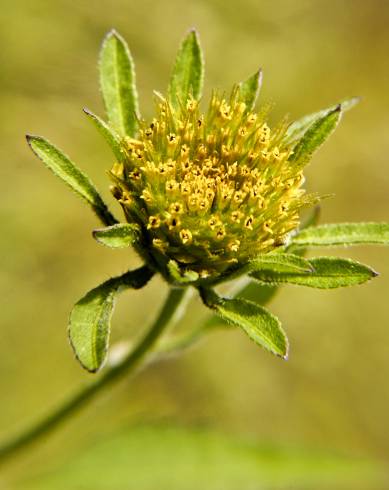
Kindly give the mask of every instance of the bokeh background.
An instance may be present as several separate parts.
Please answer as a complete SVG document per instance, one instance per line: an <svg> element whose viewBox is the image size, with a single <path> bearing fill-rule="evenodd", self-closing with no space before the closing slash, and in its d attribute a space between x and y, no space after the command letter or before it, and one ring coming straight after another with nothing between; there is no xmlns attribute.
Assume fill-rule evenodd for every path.
<svg viewBox="0 0 389 490"><path fill-rule="evenodd" d="M0 18L0 139L1 260L0 291L2 302L0 341L0 435L4 438L33 422L90 379L74 360L66 338L67 319L72 304L94 285L139 263L133 252L108 250L92 240L91 231L98 223L88 208L40 164L28 149L23 136L27 132L43 135L67 152L88 173L117 214L121 213L109 196L106 172L112 162L112 155L80 110L85 106L102 115L103 111L98 89L96 61L101 39L114 26L127 40L135 59L142 114L152 115L152 89L165 90L178 44L190 26L198 28L206 58L206 96L212 87L229 88L234 82L247 78L260 66L265 70L260 102L274 102L273 120L289 113L293 119L327 106L347 96L360 95L363 102L345 116L340 128L315 158L307 172L309 189L336 195L323 203L322 222L389 221L389 113L388 109L389 49L389 3L384 0L270 0L130 1L2 0ZM91 406L0 471L0 489L27 489L33 480L38 488L95 489L192 488L189 484L172 485L153 480L153 466L137 460L132 468L130 454L151 453L159 443L161 458L170 434L152 438L152 427L179 427L179 441L166 445L166 465L175 479L175 461L186 451L185 432L207 431L250 444L266 444L335 454L360 461L371 460L385 466L389 452L389 332L388 327L389 251L382 248L357 247L350 251L334 251L372 265L382 274L371 283L358 287L327 292L294 287L284 288L272 303L272 310L281 318L291 341L290 361L284 363L261 350L238 331L215 333L185 355L145 369L136 379L124 380L98 398ZM143 428L129 439L146 438L135 447L121 450L128 483L104 481L103 466L90 460L87 472L100 475L93 487L73 470L73 459L139 423ZM121 296L113 323L113 341L129 339L139 332L162 302L166 288L157 278L146 289ZM230 489L222 474L211 479L213 465L205 454L201 488ZM57 473L64 466L71 475L62 488L61 478L40 487L40 475ZM204 318L204 310L195 300L183 327L187 328ZM304 480L286 476L282 488L305 488ZM363 489L389 488L374 477L359 483ZM273 488L271 482L262 487L259 479L248 484L242 480L238 489ZM148 476L147 480L130 480L139 465ZM219 443L226 454L226 476L235 462L228 462L227 443ZM192 482L201 476L201 464L198 472L186 474ZM329 480L324 488L344 488ZM114 462L116 449L106 451Z"/></svg>

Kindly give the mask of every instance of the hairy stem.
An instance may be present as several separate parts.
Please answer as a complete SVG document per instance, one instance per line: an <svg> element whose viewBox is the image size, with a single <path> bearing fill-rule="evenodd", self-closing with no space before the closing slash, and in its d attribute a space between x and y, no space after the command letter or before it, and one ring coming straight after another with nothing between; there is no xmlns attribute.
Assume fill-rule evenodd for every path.
<svg viewBox="0 0 389 490"><path fill-rule="evenodd" d="M64 402L61 406L30 428L23 432L0 447L0 465L11 456L48 433L65 421L74 413L84 407L99 393L105 388L134 370L152 349L161 335L169 324L173 321L177 321L179 316L187 288L171 288L168 296L158 316L145 335L133 350L116 364L108 367L106 369L100 377Z"/></svg>

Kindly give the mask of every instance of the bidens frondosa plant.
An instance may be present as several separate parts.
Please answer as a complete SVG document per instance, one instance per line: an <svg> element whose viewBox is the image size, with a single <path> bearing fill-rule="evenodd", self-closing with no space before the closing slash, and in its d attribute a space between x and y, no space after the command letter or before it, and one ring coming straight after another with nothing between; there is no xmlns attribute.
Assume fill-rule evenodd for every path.
<svg viewBox="0 0 389 490"><path fill-rule="evenodd" d="M363 283L377 274L370 268L352 260L327 256L310 259L303 258L306 248L366 243L389 244L389 225L366 223L316 226L316 211L303 227L300 223L300 210L318 203L320 197L305 192L303 171L313 154L337 126L343 113L357 102L354 98L290 123L285 119L273 128L268 123L268 108L255 109L262 78L261 71L233 87L230 94L214 90L209 101L202 100L203 58L196 33L192 30L183 41L177 56L166 95L155 92L155 114L147 119L139 113L133 61L124 40L115 32L109 33L103 43L99 65L101 86L108 122L85 110L88 116L112 148L116 160L109 171L112 194L123 209L125 222L118 222L108 210L93 184L62 152L41 137L27 136L30 147L49 168L90 204L105 227L94 230L93 235L98 242L111 247L134 247L145 263L141 268L111 279L94 289L78 302L71 313L69 329L70 339L79 362L90 371L98 370L105 359L108 347L110 319L117 293L123 289L143 287L155 273L161 274L170 288L168 299L156 321L135 349L126 355L114 369L127 369L137 363L151 349L158 349L156 342L178 308L188 288L198 290L205 305L225 322L241 328L253 340L271 352L286 359L288 352L288 343L279 321L262 306L281 283L289 283L320 288L333 288ZM237 297L221 298L214 289L221 282L234 280L242 276L247 276ZM209 323L174 345L185 345L210 329ZM246 301L245 292L253 280L258 286L257 301Z"/></svg>

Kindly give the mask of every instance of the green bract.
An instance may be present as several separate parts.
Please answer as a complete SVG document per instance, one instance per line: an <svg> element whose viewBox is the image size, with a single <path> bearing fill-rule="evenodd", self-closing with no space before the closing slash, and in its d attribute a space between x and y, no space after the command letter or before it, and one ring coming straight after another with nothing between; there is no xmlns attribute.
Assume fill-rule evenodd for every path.
<svg viewBox="0 0 389 490"><path fill-rule="evenodd" d="M93 236L99 243L114 248L133 247L144 261L144 266L109 280L86 294L75 306L70 317L69 336L77 358L88 371L97 371L104 362L108 348L109 324L116 296L124 288L142 288L155 273L161 274L171 288L193 287L199 290L203 302L224 322L240 328L255 342L280 357L288 358L288 341L279 321L264 308L280 284L288 283L326 289L362 284L378 274L370 268L352 260L333 257L302 258L307 247L389 243L389 225L372 223L344 224L317 226L317 211L304 225L300 225L300 210L317 202L321 198L305 193L303 170L315 152L336 128L344 112L354 106L359 99L351 98L289 124L284 121L271 128L267 122L268 110L255 108L262 81L261 70L233 87L229 93L214 90L208 102L202 100L204 61L197 33L192 29L182 42L174 64L166 96L155 93L155 115L144 119L139 112L133 59L123 38L113 31L107 35L102 46L99 65L101 90L106 108L107 122L85 108L86 114L110 146L116 161L110 172L112 194L124 210L124 223L113 217L93 184L62 152L41 137L28 136L28 142L37 156L92 207L105 227L94 230ZM221 298L213 289L218 283L244 276L250 282L240 289L239 298ZM209 322L197 332L206 332L213 323Z"/></svg>

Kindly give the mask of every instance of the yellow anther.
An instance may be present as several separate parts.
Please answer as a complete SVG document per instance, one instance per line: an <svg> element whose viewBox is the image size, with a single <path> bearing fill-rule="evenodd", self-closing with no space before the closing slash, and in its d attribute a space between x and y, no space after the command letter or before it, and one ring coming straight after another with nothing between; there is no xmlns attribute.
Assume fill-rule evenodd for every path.
<svg viewBox="0 0 389 490"><path fill-rule="evenodd" d="M231 214L231 221L233 221L235 223L240 223L240 220L243 218L244 214L240 211L233 211Z"/></svg>
<svg viewBox="0 0 389 490"><path fill-rule="evenodd" d="M253 228L252 226L254 221L254 217L250 215L250 216L245 219L244 225L247 229L252 230Z"/></svg>
<svg viewBox="0 0 389 490"><path fill-rule="evenodd" d="M246 136L247 132L246 128L242 127L241 127L238 132L238 134L241 138L242 137Z"/></svg>
<svg viewBox="0 0 389 490"><path fill-rule="evenodd" d="M196 109L197 105L197 103L193 98L189 98L186 105L186 110L187 108L188 112L192 112Z"/></svg>
<svg viewBox="0 0 389 490"><path fill-rule="evenodd" d="M246 196L246 193L242 191L236 191L233 198L234 202L238 204L241 204L244 200Z"/></svg>
<svg viewBox="0 0 389 490"><path fill-rule="evenodd" d="M192 166L192 163L188 160L183 163L182 163L181 167L183 172L185 172L189 171Z"/></svg>
<svg viewBox="0 0 389 490"><path fill-rule="evenodd" d="M232 119L231 111L230 106L229 106L223 101L220 107L220 115L221 115L223 119L230 120Z"/></svg>
<svg viewBox="0 0 389 490"><path fill-rule="evenodd" d="M244 181L241 188L243 192L247 193L245 194L251 193L251 192L253 185L248 181Z"/></svg>
<svg viewBox="0 0 389 490"><path fill-rule="evenodd" d="M240 171L240 173L242 176L246 176L250 174L251 173L250 169L247 165L243 165L239 167Z"/></svg>
<svg viewBox="0 0 389 490"><path fill-rule="evenodd" d="M180 151L181 155L183 156L188 154L189 152L189 147L185 144L181 146Z"/></svg>
<svg viewBox="0 0 389 490"><path fill-rule="evenodd" d="M258 153L252 151L250 152L249 153L247 158L249 162L251 162L257 159L258 157Z"/></svg>
<svg viewBox="0 0 389 490"><path fill-rule="evenodd" d="M190 244L192 241L192 234L190 230L186 229L182 229L180 232L180 237L183 244Z"/></svg>
<svg viewBox="0 0 389 490"><path fill-rule="evenodd" d="M268 233L271 234L273 234L273 231L271 227L271 222L269 221L265 221L265 223L263 225L263 230Z"/></svg>
<svg viewBox="0 0 389 490"><path fill-rule="evenodd" d="M184 208L182 204L177 202L173 202L169 207L169 212L172 214L182 214L184 210Z"/></svg>
<svg viewBox="0 0 389 490"><path fill-rule="evenodd" d="M166 241L163 240L158 238L154 238L152 242L154 247L164 252L165 251L166 251L169 245Z"/></svg>
<svg viewBox="0 0 389 490"><path fill-rule="evenodd" d="M201 200L200 200L198 204L199 209L203 211L207 209L209 206L209 201L205 199Z"/></svg>
<svg viewBox="0 0 389 490"><path fill-rule="evenodd" d="M197 150L197 153L199 157L204 157L207 153L207 149L205 145L204 144L200 144Z"/></svg>
<svg viewBox="0 0 389 490"><path fill-rule="evenodd" d="M230 153L230 152L229 148L225 145L222 145L221 152L221 153L223 157L228 157Z"/></svg>
<svg viewBox="0 0 389 490"><path fill-rule="evenodd" d="M233 252L237 252L239 249L240 245L240 241L239 240L235 240L231 242L230 242L228 246L229 249Z"/></svg>
<svg viewBox="0 0 389 490"><path fill-rule="evenodd" d="M166 174L168 170L168 166L164 163L160 163L158 166L158 172L162 175Z"/></svg>
<svg viewBox="0 0 389 490"><path fill-rule="evenodd" d="M198 198L197 196L192 194L189 198L188 201L188 207L192 210L196 209L198 204Z"/></svg>
<svg viewBox="0 0 389 490"><path fill-rule="evenodd" d="M177 136L175 135L177 134L171 133L167 135L168 142L173 144L174 143L177 141Z"/></svg>
<svg viewBox="0 0 389 490"><path fill-rule="evenodd" d="M150 138L153 134L153 130L151 128L147 128L144 132L145 136L148 138Z"/></svg>
<svg viewBox="0 0 389 490"><path fill-rule="evenodd" d="M210 134L207 136L207 140L206 140L208 145L214 145L216 141L216 138L214 134Z"/></svg>
<svg viewBox="0 0 389 490"><path fill-rule="evenodd" d="M209 226L212 230L216 228L216 226L220 225L220 220L214 217L213 217L208 220L208 224Z"/></svg>
<svg viewBox="0 0 389 490"><path fill-rule="evenodd" d="M262 151L261 152L261 156L263 161L268 162L270 158L270 152L266 151L268 150L264 150Z"/></svg>
<svg viewBox="0 0 389 490"><path fill-rule="evenodd" d="M252 125L256 122L257 118L257 115L253 113L252 113L248 115L247 119L247 123L250 127Z"/></svg>
<svg viewBox="0 0 389 490"><path fill-rule="evenodd" d="M226 234L225 231L224 226L219 226L216 231L216 237L219 241L220 240L224 238Z"/></svg>
<svg viewBox="0 0 389 490"><path fill-rule="evenodd" d="M167 181L165 187L167 192L173 192L179 189L179 183L172 179L172 180Z"/></svg>
<svg viewBox="0 0 389 490"><path fill-rule="evenodd" d="M283 214L285 214L288 209L289 208L288 203L284 202L282 202L279 207L279 211Z"/></svg>
<svg viewBox="0 0 389 490"><path fill-rule="evenodd" d="M211 203L212 203L215 196L215 195L214 191L213 191L209 189L208 189L205 194L206 199Z"/></svg>
<svg viewBox="0 0 389 490"><path fill-rule="evenodd" d="M178 217L172 216L168 221L167 219L167 223L169 230L178 229L176 228L180 226L180 221Z"/></svg>
<svg viewBox="0 0 389 490"><path fill-rule="evenodd" d="M184 195L189 195L191 192L191 186L187 183L185 182L181 184L181 193Z"/></svg>
<svg viewBox="0 0 389 490"><path fill-rule="evenodd" d="M149 203L153 201L153 198L151 193L148 189L144 189L142 192L141 197L144 201Z"/></svg>
<svg viewBox="0 0 389 490"><path fill-rule="evenodd" d="M135 170L129 173L129 178L135 180L140 180L141 178L141 172L140 174L139 170Z"/></svg>
<svg viewBox="0 0 389 490"><path fill-rule="evenodd" d="M168 159L167 163L166 161L166 166L169 170L173 170L176 166L176 162L174 160L170 159Z"/></svg>
<svg viewBox="0 0 389 490"><path fill-rule="evenodd" d="M160 218L157 216L150 216L149 219L147 227L149 229L153 228L154 229L159 227L161 222Z"/></svg>

